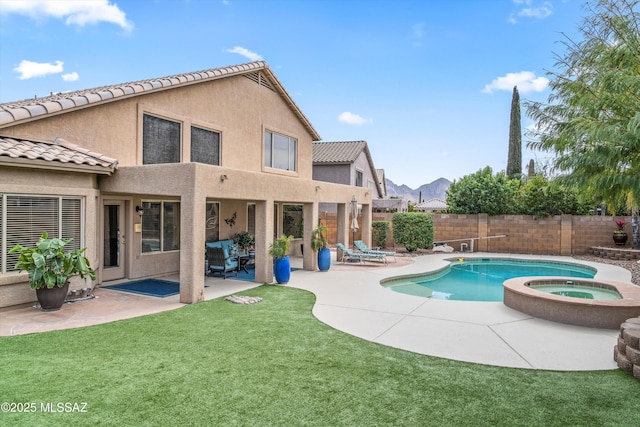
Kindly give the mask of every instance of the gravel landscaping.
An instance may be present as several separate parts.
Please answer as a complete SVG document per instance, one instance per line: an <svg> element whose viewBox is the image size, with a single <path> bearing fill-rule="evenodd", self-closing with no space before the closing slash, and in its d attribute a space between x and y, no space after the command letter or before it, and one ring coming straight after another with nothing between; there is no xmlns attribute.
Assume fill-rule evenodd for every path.
<svg viewBox="0 0 640 427"><path fill-rule="evenodd" d="M640 263L637 261L630 261L614 260L597 257L586 255L579 256L574 256L575 259L614 265L624 268L632 272L632 283L636 285L640 286Z"/></svg>

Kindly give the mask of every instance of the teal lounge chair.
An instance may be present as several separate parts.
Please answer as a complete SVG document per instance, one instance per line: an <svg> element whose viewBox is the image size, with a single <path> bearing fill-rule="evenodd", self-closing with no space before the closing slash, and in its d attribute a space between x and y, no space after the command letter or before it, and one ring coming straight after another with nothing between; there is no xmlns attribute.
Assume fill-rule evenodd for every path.
<svg viewBox="0 0 640 427"><path fill-rule="evenodd" d="M391 256L394 258L394 262L396 262L396 252L390 251L382 251L374 249L369 248L363 241L359 240L355 241L354 242L354 246L361 252L367 254L384 254L384 256Z"/></svg>
<svg viewBox="0 0 640 427"><path fill-rule="evenodd" d="M339 242L336 246L338 250L340 250L342 254L340 261L344 263L349 259L356 259L362 262L374 260L380 260L387 264L386 255L382 254L355 252L349 249Z"/></svg>

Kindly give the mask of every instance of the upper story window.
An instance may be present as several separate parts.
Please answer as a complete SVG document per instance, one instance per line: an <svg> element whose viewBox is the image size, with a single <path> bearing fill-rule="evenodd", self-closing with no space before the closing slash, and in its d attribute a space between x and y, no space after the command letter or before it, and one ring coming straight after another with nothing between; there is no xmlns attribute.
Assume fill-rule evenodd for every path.
<svg viewBox="0 0 640 427"><path fill-rule="evenodd" d="M264 148L264 165L267 167L290 171L297 171L297 140L284 135L269 131L265 131Z"/></svg>
<svg viewBox="0 0 640 427"><path fill-rule="evenodd" d="M146 114L143 114L143 164L180 163L181 131L181 123Z"/></svg>
<svg viewBox="0 0 640 427"><path fill-rule="evenodd" d="M193 126L191 128L191 161L213 165L220 165L220 133Z"/></svg>
<svg viewBox="0 0 640 427"><path fill-rule="evenodd" d="M359 170L356 170L356 177L355 186L362 187L363 185L363 172Z"/></svg>

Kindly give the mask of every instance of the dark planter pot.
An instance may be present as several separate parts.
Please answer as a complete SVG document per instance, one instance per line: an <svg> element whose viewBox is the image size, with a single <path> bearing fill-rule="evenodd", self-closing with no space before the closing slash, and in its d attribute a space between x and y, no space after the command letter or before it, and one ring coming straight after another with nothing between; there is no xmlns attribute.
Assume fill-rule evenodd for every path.
<svg viewBox="0 0 640 427"><path fill-rule="evenodd" d="M43 311L56 311L60 309L64 303L65 300L68 293L69 283L67 283L62 287L55 286L52 288L46 288L36 289L36 293L38 301Z"/></svg>
<svg viewBox="0 0 640 427"><path fill-rule="evenodd" d="M284 256L286 257L280 258L275 260L274 265L274 273L277 283L282 284L287 284L290 278L290 260L288 256Z"/></svg>
<svg viewBox="0 0 640 427"><path fill-rule="evenodd" d="M328 248L324 248L318 251L318 267L320 271L327 271L330 269L331 261L331 256L330 249Z"/></svg>
<svg viewBox="0 0 640 427"><path fill-rule="evenodd" d="M615 245L620 246L625 246L625 245L627 241L628 237L626 233L613 233L613 238Z"/></svg>

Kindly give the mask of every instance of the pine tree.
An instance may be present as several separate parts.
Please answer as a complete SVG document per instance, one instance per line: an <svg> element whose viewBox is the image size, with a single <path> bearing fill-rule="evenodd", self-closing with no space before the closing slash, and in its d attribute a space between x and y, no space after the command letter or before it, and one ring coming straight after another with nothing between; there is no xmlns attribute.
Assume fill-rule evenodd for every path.
<svg viewBox="0 0 640 427"><path fill-rule="evenodd" d="M520 178L522 171L522 145L521 124L520 101L517 86L514 86L512 99L511 110L510 123L509 138L508 157L506 173L509 178Z"/></svg>

